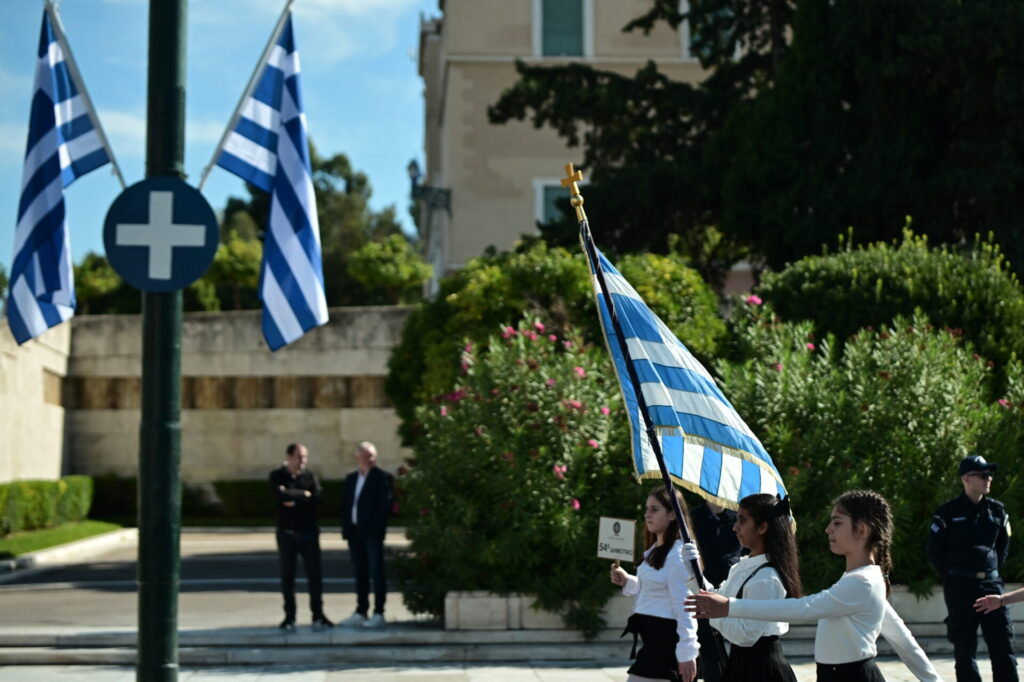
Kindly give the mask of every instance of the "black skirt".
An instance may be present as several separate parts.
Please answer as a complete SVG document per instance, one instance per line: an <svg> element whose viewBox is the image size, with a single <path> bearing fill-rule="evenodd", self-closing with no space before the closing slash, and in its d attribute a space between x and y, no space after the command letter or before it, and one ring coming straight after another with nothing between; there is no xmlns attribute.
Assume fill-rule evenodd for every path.
<svg viewBox="0 0 1024 682"><path fill-rule="evenodd" d="M796 676L787 661L777 635L761 638L750 647L732 645L730 651L724 675L723 682L796 682Z"/></svg>
<svg viewBox="0 0 1024 682"><path fill-rule="evenodd" d="M679 680L678 665L675 654L675 648L678 641L677 624L676 620L635 613L630 616L622 635L633 633L634 643L630 658L635 660L627 672L639 676L662 680L671 680L675 682ZM637 651L637 637L643 642Z"/></svg>
<svg viewBox="0 0 1024 682"><path fill-rule="evenodd" d="M817 681L822 682L885 682L885 679L873 658L844 664L817 664Z"/></svg>

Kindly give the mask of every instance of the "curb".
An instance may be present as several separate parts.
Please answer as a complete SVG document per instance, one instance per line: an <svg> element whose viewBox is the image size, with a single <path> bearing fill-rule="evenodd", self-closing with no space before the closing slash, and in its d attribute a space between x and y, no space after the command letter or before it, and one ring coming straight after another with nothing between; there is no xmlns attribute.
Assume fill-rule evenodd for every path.
<svg viewBox="0 0 1024 682"><path fill-rule="evenodd" d="M138 541L138 530L134 528L123 528L30 553L8 560L0 561L0 583L7 582L34 572L69 563L89 560L117 548L136 546Z"/></svg>

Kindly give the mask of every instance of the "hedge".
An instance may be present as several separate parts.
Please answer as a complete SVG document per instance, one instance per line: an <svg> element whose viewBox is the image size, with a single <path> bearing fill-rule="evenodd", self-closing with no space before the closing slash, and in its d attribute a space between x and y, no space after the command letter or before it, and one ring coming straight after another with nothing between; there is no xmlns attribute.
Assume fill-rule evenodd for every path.
<svg viewBox="0 0 1024 682"><path fill-rule="evenodd" d="M0 484L0 537L13 533L53 527L64 523L83 520L88 515L93 497L93 480L86 476L68 476L58 480L23 480Z"/></svg>

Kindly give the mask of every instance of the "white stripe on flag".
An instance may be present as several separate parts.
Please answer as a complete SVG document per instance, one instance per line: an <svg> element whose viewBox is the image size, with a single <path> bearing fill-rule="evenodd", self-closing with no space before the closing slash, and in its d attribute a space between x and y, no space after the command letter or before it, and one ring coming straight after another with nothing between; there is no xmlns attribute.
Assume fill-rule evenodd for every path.
<svg viewBox="0 0 1024 682"><path fill-rule="evenodd" d="M55 179L48 184L41 192L35 196L22 218L17 224L15 236L15 247L13 253L17 254L26 243L36 225L60 200L63 195L63 183L59 174Z"/></svg>
<svg viewBox="0 0 1024 682"><path fill-rule="evenodd" d="M759 490L761 493L776 494L778 489L778 484L771 472L766 465L759 466L760 478L760 483Z"/></svg>
<svg viewBox="0 0 1024 682"><path fill-rule="evenodd" d="M225 142L223 149L264 173L273 176L277 165L277 158L275 153L240 135L236 132L232 131Z"/></svg>
<svg viewBox="0 0 1024 682"><path fill-rule="evenodd" d="M270 131L276 131L280 123L280 115L277 110L258 100L250 97L246 102L242 109L242 117L247 119L260 127Z"/></svg>
<svg viewBox="0 0 1024 682"><path fill-rule="evenodd" d="M54 103L54 114L57 127L63 125L88 112L80 93L76 95L68 99Z"/></svg>
<svg viewBox="0 0 1024 682"><path fill-rule="evenodd" d="M20 315L33 336L37 336L48 328L35 297L26 282L24 277L18 277L11 285L11 296L15 302Z"/></svg>
<svg viewBox="0 0 1024 682"><path fill-rule="evenodd" d="M630 356L634 359L646 358L656 364L690 370L714 383L709 373L682 346L640 339L635 337L626 338L627 346Z"/></svg>
<svg viewBox="0 0 1024 682"><path fill-rule="evenodd" d="M315 314L318 322L326 321L326 306L320 304L324 297L315 270L282 208L276 195L273 196L269 224L276 243L308 306Z"/></svg>
<svg viewBox="0 0 1024 682"><path fill-rule="evenodd" d="M661 406L671 408L677 412L687 413L706 418L731 427L750 437L756 438L749 428L735 412L723 404L716 398L708 395L674 389L659 383L645 382L641 384L644 397L649 406Z"/></svg>
<svg viewBox="0 0 1024 682"><path fill-rule="evenodd" d="M94 129L71 140L61 146L62 151L61 158L61 169L65 168L70 165L72 161L83 158L88 155L98 150L103 149L102 141L97 131ZM65 160L64 149L68 156L66 165Z"/></svg>
<svg viewBox="0 0 1024 682"><path fill-rule="evenodd" d="M263 284L261 296L264 306L264 314L270 316L284 340L287 344L303 335L303 330L291 307L280 288L269 266L264 273Z"/></svg>
<svg viewBox="0 0 1024 682"><path fill-rule="evenodd" d="M704 446L686 441L684 444L684 457L682 471L682 479L699 485L701 478L701 472L703 464L704 452Z"/></svg>
<svg viewBox="0 0 1024 682"><path fill-rule="evenodd" d="M722 462L718 496L722 498L732 500L738 500L740 487L742 479L742 460L734 456L722 454L721 459Z"/></svg>

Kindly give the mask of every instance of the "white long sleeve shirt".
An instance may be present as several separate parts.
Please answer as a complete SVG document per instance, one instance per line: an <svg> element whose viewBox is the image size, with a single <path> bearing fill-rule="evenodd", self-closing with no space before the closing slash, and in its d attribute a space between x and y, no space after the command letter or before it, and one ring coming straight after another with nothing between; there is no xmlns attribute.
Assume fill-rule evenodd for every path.
<svg viewBox="0 0 1024 682"><path fill-rule="evenodd" d="M769 561L769 557L763 554L755 557L744 557L730 568L729 575L715 592L731 598L736 597L747 578L756 572L743 589L743 599L757 599L764 600L785 599L786 590L775 569L771 567L756 570ZM762 637L785 634L790 627L784 622L774 622L727 617L710 620L710 624L721 633L724 638L732 644L744 647L752 646Z"/></svg>
<svg viewBox="0 0 1024 682"><path fill-rule="evenodd" d="M903 662L920 681L941 682L940 678L904 623L886 599L884 580L879 566L869 565L846 572L833 586L821 592L801 598L776 600L729 599L729 613L731 617L772 621L803 622L818 621L815 642L815 661L824 664L842 664L872 658L877 654L876 640L880 634L886 638Z"/></svg>
<svg viewBox="0 0 1024 682"><path fill-rule="evenodd" d="M677 540L668 553L662 569L654 569L645 561L639 565L636 576L629 576L622 590L623 594L635 597L634 613L676 620L679 639L675 651L677 662L694 661L698 656L697 624L693 614L684 611L684 600L688 593L686 583L691 577L690 565L682 559L682 542ZM645 559L654 547L645 551Z"/></svg>

